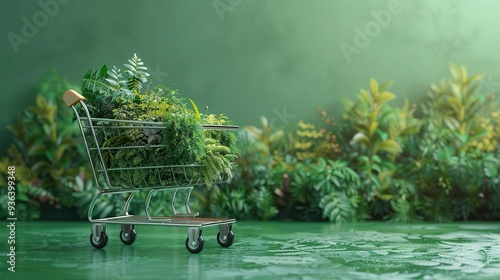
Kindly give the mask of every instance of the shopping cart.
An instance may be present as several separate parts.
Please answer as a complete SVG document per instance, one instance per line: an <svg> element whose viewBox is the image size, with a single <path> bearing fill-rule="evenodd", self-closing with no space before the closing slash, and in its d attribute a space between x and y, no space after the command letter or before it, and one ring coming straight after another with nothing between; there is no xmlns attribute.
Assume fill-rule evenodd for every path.
<svg viewBox="0 0 500 280"><path fill-rule="evenodd" d="M120 240L128 246L136 240L136 225L151 225L187 227L187 238L185 244L188 251L192 253L200 253L203 249L204 241L201 228L212 226L218 226L217 242L224 248L233 245L234 237L232 226L236 219L198 218L199 213L191 211L189 204L191 192L194 186L204 184L200 164L162 166L149 163L141 163L136 166L124 167L111 167L107 156L121 150L134 150L155 151L164 147L161 143L156 145L149 144L143 145L122 145L115 143L111 146L104 143L116 142L112 139L118 135L149 130L161 130L165 126L160 122L150 122L96 118L91 117L84 97L71 89L64 93L63 98L66 105L74 110L98 190L90 204L88 212L88 219L92 224L91 228L90 243L96 248L104 248L109 240L106 231L106 224L121 224ZM125 196L122 215L103 218L93 218L93 212L99 198L106 195L118 195ZM172 215L161 217L151 215L150 207L151 200L154 194L161 191L170 191L170 206ZM129 208L134 197L139 191L146 191L147 195L144 203L145 215L129 215ZM221 125L202 125L203 129L237 131L239 126ZM176 198L178 191L184 192L179 210L179 204ZM143 178L134 177L134 172L141 172L149 175ZM225 183L230 179L226 176L222 176L220 180L213 183ZM75 106L79 104L83 109L83 113L79 113Z"/></svg>

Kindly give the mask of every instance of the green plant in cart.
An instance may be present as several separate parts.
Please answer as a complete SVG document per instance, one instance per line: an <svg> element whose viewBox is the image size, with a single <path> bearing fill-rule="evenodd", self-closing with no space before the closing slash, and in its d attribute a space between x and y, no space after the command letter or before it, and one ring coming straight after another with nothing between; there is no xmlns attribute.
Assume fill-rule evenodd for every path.
<svg viewBox="0 0 500 280"><path fill-rule="evenodd" d="M232 163L237 156L236 138L231 132L221 130L211 131L202 129L202 124L214 124L221 125L231 123L225 115L201 115L194 101L188 99L192 109L179 95L177 90L164 85L152 85L147 78L149 74L141 59L134 55L125 65L125 72L114 66L110 68L104 66L98 71L90 69L84 76L81 91L86 98L90 116L118 120L144 121L162 123L164 127L159 129L153 128L124 129L108 130L106 135L98 135L98 139L104 137L101 146L106 167L115 169L111 173L112 180L123 188L153 186L158 186L159 181L169 184L192 181L203 183L211 187L214 182L232 178ZM159 171L151 166L161 166L166 167ZM136 196L139 200L144 198L142 192ZM120 147L138 147L132 149ZM160 192L157 196L165 196Z"/></svg>
<svg viewBox="0 0 500 280"><path fill-rule="evenodd" d="M208 187L213 187L211 182L223 180L232 179L233 175L232 173L233 163L237 158L239 151L236 143L237 139L234 133L226 130L204 130L205 144L205 152L201 158L201 163L208 168L202 169L202 174ZM212 114L206 115L202 118L196 106L192 100L190 100L194 109L196 116L199 116L203 124L214 125L227 125L231 123L227 116L222 114L218 115Z"/></svg>

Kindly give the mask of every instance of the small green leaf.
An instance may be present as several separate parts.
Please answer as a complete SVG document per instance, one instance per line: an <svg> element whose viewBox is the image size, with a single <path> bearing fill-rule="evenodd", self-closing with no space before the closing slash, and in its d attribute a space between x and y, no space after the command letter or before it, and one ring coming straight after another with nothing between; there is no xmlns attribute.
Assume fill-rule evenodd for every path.
<svg viewBox="0 0 500 280"><path fill-rule="evenodd" d="M372 78L371 80L370 78L370 89L372 96L377 97L379 94L379 89L378 84L376 80Z"/></svg>
<svg viewBox="0 0 500 280"><path fill-rule="evenodd" d="M267 118L265 116L261 116L260 119L261 123L261 127L264 128L264 129L269 127L269 124Z"/></svg>
<svg viewBox="0 0 500 280"><path fill-rule="evenodd" d="M453 80L456 81L460 81L460 79L461 75L460 70L456 64L451 63L450 66L450 71L452 75Z"/></svg>
<svg viewBox="0 0 500 280"><path fill-rule="evenodd" d="M380 95L377 99L377 103L382 104L383 104L391 100L396 98L396 95L390 92L389 92L386 91L381 94Z"/></svg>
<svg viewBox="0 0 500 280"><path fill-rule="evenodd" d="M28 153L28 155L33 156L35 156L41 154L47 150L47 146L44 144L34 144L29 148Z"/></svg>
<svg viewBox="0 0 500 280"><path fill-rule="evenodd" d="M280 131L276 131L270 135L269 140L270 143L274 143L282 139L285 135L285 133L283 131L279 130Z"/></svg>
<svg viewBox="0 0 500 280"><path fill-rule="evenodd" d="M373 136L376 131L378 127L378 122L375 121L371 123L369 129L369 135L372 136Z"/></svg>
<svg viewBox="0 0 500 280"><path fill-rule="evenodd" d="M393 81L387 81L385 82L381 85L379 86L379 90L380 92L384 92L387 91L387 90L391 85L392 87Z"/></svg>
<svg viewBox="0 0 500 280"><path fill-rule="evenodd" d="M401 146L394 140L390 139L389 139L382 141L378 146L378 150L381 151L385 151L393 154L397 154L401 152L402 150Z"/></svg>
<svg viewBox="0 0 500 280"><path fill-rule="evenodd" d="M353 137L351 141L351 143L353 143L360 144L365 146L369 146L370 143L370 139L365 134L361 133L356 133Z"/></svg>
<svg viewBox="0 0 500 280"><path fill-rule="evenodd" d="M193 100L189 98L189 100L192 106L195 113L195 117L198 121L199 119L200 121L201 117L200 113L196 105Z"/></svg>
<svg viewBox="0 0 500 280"><path fill-rule="evenodd" d="M474 75L468 79L465 83L465 85L469 85L476 81L478 81L484 78L484 75L482 74L477 74L475 75Z"/></svg>
<svg viewBox="0 0 500 280"><path fill-rule="evenodd" d="M106 65L103 65L100 70L99 76L102 78L105 78L108 72L108 69Z"/></svg>

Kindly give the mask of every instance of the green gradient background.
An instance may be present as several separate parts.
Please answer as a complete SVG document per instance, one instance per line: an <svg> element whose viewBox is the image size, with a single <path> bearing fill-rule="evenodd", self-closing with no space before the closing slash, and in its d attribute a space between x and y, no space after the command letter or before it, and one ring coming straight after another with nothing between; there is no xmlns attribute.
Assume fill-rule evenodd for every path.
<svg viewBox="0 0 500 280"><path fill-rule="evenodd" d="M265 115L279 125L295 124L299 119L316 120L315 108L320 105L339 117L344 100L354 98L360 88L367 86L369 78L373 77L380 81L395 80L392 91L399 95L396 104L407 98L417 103L424 95L429 84L447 75L449 62L465 64L471 72L487 73L482 89L497 92L500 88L500 16L500 1L490 0L473 1L441 0L400 0L402 11L392 16L388 25L382 28L358 54L353 54L350 64L338 46L343 42L353 45L356 27L364 29L366 24L374 20L372 13L387 8L388 0L365 1L307 0L216 0L220 3L235 4L220 16L217 12L214 0L184 1L179 0L133 1L86 1L68 0L27 43L19 45L19 53L15 52L8 38L10 31L20 35L24 16L32 22L34 14L43 10L37 1L12 1L2 0L0 6L2 100L0 104L0 155L4 155L11 138L5 126L12 123L25 106L34 103L35 86L53 67L70 81L78 83L88 68L99 67L103 64L121 66L135 51L152 71L165 73L155 77L163 83L174 82L185 97L190 97L201 107L208 105L212 113L224 113L240 125L257 124L260 115ZM279 118L286 113L289 118Z"/></svg>

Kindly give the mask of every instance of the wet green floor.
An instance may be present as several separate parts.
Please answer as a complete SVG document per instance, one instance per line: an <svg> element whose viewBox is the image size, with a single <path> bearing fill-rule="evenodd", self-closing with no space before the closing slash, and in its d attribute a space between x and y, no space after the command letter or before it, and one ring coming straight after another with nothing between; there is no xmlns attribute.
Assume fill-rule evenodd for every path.
<svg viewBox="0 0 500 280"><path fill-rule="evenodd" d="M90 224L83 222L47 222L25 223L18 222L16 228L16 273L7 272L7 232L2 228L3 239L0 279L314 279L500 279L500 223L419 224L365 223L337 225L325 223L239 222L234 225L235 241L231 248L221 248L216 241L217 228L204 228L205 248L200 254L190 254L185 247L186 229L157 226L137 226L137 241L129 246L123 245L118 238L119 225L108 225L109 242L106 248L100 250L94 249L89 242Z"/></svg>

